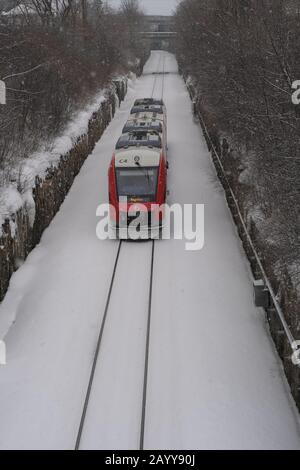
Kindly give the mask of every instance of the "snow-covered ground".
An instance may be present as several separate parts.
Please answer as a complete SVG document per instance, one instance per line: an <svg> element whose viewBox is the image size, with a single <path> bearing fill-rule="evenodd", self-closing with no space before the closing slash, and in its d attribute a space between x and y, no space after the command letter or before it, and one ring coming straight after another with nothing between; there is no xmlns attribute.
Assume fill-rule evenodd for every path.
<svg viewBox="0 0 300 470"><path fill-rule="evenodd" d="M290 396L261 311L253 306L251 283L246 262L199 127L193 121L190 102L184 83L177 73L176 59L168 53L153 52L145 69L147 74L136 81L121 108L77 177L60 211L44 234L40 244L12 278L8 293L0 308L0 338L6 333L7 365L0 368L0 448L74 448L92 362L118 246L115 241L99 241L96 237L96 206L107 201L107 170L113 150L134 99L151 95L154 79L151 72L157 70L160 54L166 54L165 70L172 73L165 76L164 97L168 109L169 175L170 202L205 204L205 248L198 252L185 251L185 241L156 241L155 250L153 296L145 438L145 448L204 448L215 449L246 448L275 449L300 448L299 418ZM150 267L151 243L123 243L80 448L138 449L142 401L145 344ZM161 95L162 76L157 78L155 94Z"/></svg>
<svg viewBox="0 0 300 470"><path fill-rule="evenodd" d="M2 235L3 224L6 218L14 214L25 205L30 218L31 225L33 226L35 215L35 204L33 196L33 190L35 186L37 176L44 179L49 168L58 166L62 155L66 155L75 144L80 136L87 133L89 122L94 112L99 110L100 106L106 99L104 94L106 90L101 90L84 109L74 115L72 120L68 123L63 131L61 136L55 138L51 144L47 143L45 148L41 147L40 150L35 152L11 169L11 179L19 182L17 183L10 183L6 186L0 188L0 235ZM14 222L10 220L11 231L14 233L16 227ZM19 184L23 188L21 193L18 189Z"/></svg>

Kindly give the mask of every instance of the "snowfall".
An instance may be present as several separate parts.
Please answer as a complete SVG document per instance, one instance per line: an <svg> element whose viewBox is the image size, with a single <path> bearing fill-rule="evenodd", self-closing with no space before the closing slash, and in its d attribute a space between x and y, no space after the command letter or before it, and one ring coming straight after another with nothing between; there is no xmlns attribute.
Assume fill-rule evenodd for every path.
<svg viewBox="0 0 300 470"><path fill-rule="evenodd" d="M12 278L8 292L0 307L0 337L6 341L7 364L0 367L0 449L74 449L98 336L119 243L112 240L100 241L96 236L96 206L107 201L107 171L114 147L135 99L151 95L161 55L165 55L164 97L168 114L169 203L196 203L205 205L205 244L201 251L186 251L186 240L163 240L155 242L154 270L145 430L145 449L300 449L299 418L268 330L263 311L254 306L250 271L198 123L193 120L189 96L173 55L158 51L152 53L142 77L131 83L128 94L110 125L83 166L59 212L43 235L42 240ZM152 242L123 242L81 441L80 449L138 449L141 421L151 250ZM156 78L155 95L161 95L163 79L161 75Z"/></svg>

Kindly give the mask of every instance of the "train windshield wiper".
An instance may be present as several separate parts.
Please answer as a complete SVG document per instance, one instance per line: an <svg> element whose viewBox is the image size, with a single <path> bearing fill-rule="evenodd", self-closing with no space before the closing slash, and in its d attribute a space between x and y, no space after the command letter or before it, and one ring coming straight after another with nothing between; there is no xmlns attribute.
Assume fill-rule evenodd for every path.
<svg viewBox="0 0 300 470"><path fill-rule="evenodd" d="M148 182L148 186L150 186L150 176L148 170L147 170L141 166L139 162L135 162L135 163L143 173L145 177L146 177Z"/></svg>

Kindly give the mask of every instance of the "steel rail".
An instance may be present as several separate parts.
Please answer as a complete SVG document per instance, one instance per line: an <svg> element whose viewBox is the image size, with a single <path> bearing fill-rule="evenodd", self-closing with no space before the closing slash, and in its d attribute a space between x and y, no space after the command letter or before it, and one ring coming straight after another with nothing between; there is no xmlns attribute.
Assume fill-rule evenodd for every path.
<svg viewBox="0 0 300 470"><path fill-rule="evenodd" d="M147 394L148 377L149 367L149 360L150 342L151 324L152 302L153 281L154 261L155 246L155 242L153 239L152 242L151 265L150 272L150 283L149 287L148 308L147 328L146 337L145 357L143 386L142 405L141 423L140 430L140 436L139 449L144 450L145 427L146 423L146 416Z"/></svg>
<svg viewBox="0 0 300 470"><path fill-rule="evenodd" d="M160 54L158 62L157 69L155 73L155 76L152 89L151 98L155 97L154 96L154 92L156 87L157 78L159 71L161 63L162 57L162 55Z"/></svg>
<svg viewBox="0 0 300 470"><path fill-rule="evenodd" d="M91 370L87 389L86 393L82 412L75 445L75 450L79 450L87 411L92 388L97 363L105 326L112 292L116 273L121 250L122 244L120 240L112 274L104 312L97 342Z"/></svg>

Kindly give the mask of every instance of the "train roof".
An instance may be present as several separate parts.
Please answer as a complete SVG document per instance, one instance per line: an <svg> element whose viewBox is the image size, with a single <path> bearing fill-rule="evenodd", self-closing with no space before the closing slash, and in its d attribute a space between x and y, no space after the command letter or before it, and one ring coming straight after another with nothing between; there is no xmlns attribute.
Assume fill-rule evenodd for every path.
<svg viewBox="0 0 300 470"><path fill-rule="evenodd" d="M150 111L145 111L141 112L137 112L130 115L130 119L139 120L150 120L148 119L155 120L160 122L164 121L164 115L155 113L156 112Z"/></svg>
<svg viewBox="0 0 300 470"><path fill-rule="evenodd" d="M157 151L157 149L146 147L148 148L143 148L135 149L137 148L122 149L117 152L114 157L114 163L116 168L137 168L138 166L145 167L158 167L160 163L160 152Z"/></svg>
<svg viewBox="0 0 300 470"><path fill-rule="evenodd" d="M159 133L155 131L148 131L143 130L141 131L134 131L123 134L119 139L116 145L116 149L125 149L131 147L143 147L158 148L162 148L162 142Z"/></svg>
<svg viewBox="0 0 300 470"><path fill-rule="evenodd" d="M142 98L144 99L139 99L135 100L134 105L135 107L138 106L153 105L164 106L164 102L162 99L148 98Z"/></svg>
<svg viewBox="0 0 300 470"><path fill-rule="evenodd" d="M131 110L130 114L140 113L145 112L154 112L158 114L164 115L165 113L164 107L161 105L155 105L149 104L151 105L147 105L133 106L133 108Z"/></svg>
<svg viewBox="0 0 300 470"><path fill-rule="evenodd" d="M123 133L126 133L138 130L156 131L160 133L162 132L162 122L158 120L147 118L149 119L132 119L127 121L123 128Z"/></svg>

